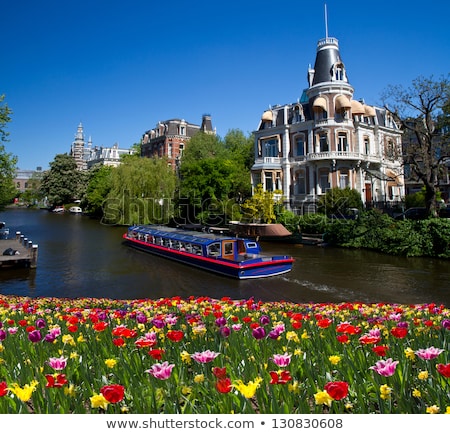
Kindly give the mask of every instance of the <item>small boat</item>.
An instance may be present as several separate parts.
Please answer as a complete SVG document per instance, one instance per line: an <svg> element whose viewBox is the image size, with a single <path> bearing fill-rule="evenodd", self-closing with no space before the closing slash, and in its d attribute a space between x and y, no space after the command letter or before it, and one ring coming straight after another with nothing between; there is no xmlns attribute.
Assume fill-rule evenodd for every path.
<svg viewBox="0 0 450 434"><path fill-rule="evenodd" d="M6 223L2 221L0 221L0 239L8 239L9 233L10 233L9 228L6 227Z"/></svg>
<svg viewBox="0 0 450 434"><path fill-rule="evenodd" d="M73 214L82 214L82 208L81 208L77 206L73 206L69 208L69 212Z"/></svg>
<svg viewBox="0 0 450 434"><path fill-rule="evenodd" d="M192 266L209 271L239 279L251 279L274 276L291 271L294 259L290 256L285 255L267 256L262 254L258 241L241 238L229 237L212 233L197 233L175 228L153 225L143 225L141 226L130 226L123 236L123 241L126 245Z"/></svg>
<svg viewBox="0 0 450 434"><path fill-rule="evenodd" d="M65 211L65 210L64 206L55 206L52 210L53 213L64 213Z"/></svg>
<svg viewBox="0 0 450 434"><path fill-rule="evenodd" d="M245 223L237 221L229 221L229 231L237 236L255 239L259 241L268 241L292 243L302 243L302 235L299 233L295 234L287 230L285 226L279 223Z"/></svg>

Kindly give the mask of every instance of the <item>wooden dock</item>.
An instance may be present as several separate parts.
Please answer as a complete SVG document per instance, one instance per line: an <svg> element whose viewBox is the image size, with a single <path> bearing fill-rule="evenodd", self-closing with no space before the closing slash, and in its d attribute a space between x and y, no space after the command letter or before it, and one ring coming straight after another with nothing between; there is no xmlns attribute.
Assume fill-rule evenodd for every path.
<svg viewBox="0 0 450 434"><path fill-rule="evenodd" d="M38 255L38 246L19 232L16 232L15 238L0 239L0 269L5 268L36 268ZM7 249L12 249L17 252L17 254L11 255L5 255L3 254Z"/></svg>

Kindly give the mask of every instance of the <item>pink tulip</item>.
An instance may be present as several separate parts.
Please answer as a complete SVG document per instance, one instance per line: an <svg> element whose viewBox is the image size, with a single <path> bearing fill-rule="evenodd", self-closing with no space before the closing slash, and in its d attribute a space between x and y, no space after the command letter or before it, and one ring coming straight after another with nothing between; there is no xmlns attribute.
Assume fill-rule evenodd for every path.
<svg viewBox="0 0 450 434"><path fill-rule="evenodd" d="M144 372L151 374L154 377L161 380L165 380L169 378L173 369L175 365L174 364L170 364L166 361L162 363L156 363L149 369Z"/></svg>
<svg viewBox="0 0 450 434"><path fill-rule="evenodd" d="M212 361L221 353L217 353L209 350L208 350L201 352L202 353L197 352L191 355L191 358L199 363L207 363Z"/></svg>
<svg viewBox="0 0 450 434"><path fill-rule="evenodd" d="M375 366L372 366L368 369L372 369L374 370L379 374L385 377L387 377L392 376L395 372L396 367L399 362L398 361L394 361L390 358L386 360L381 360L377 362Z"/></svg>
<svg viewBox="0 0 450 434"><path fill-rule="evenodd" d="M289 365L291 361L291 355L287 354L289 353L287 353L281 354L275 354L272 359L272 360L277 366L281 367L285 367Z"/></svg>
<svg viewBox="0 0 450 434"><path fill-rule="evenodd" d="M420 349L414 353L418 356L418 357L424 360L431 360L436 358L445 350L441 349L437 349L433 347L430 347L426 349Z"/></svg>
<svg viewBox="0 0 450 434"><path fill-rule="evenodd" d="M62 370L66 367L67 363L67 358L65 358L62 356L59 358L50 358L47 363L48 363L49 366L55 370Z"/></svg>

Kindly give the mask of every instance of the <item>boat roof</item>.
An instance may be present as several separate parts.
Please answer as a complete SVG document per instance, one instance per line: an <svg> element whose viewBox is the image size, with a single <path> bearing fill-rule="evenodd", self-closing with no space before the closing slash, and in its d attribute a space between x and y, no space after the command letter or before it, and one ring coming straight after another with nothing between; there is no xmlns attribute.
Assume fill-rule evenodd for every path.
<svg viewBox="0 0 450 434"><path fill-rule="evenodd" d="M205 233L193 232L169 227L146 225L140 226L131 226L129 230L137 231L145 234L162 237L166 237L177 241L194 243L202 245L206 245L215 241L230 240L234 240L238 238L218 235L214 233Z"/></svg>

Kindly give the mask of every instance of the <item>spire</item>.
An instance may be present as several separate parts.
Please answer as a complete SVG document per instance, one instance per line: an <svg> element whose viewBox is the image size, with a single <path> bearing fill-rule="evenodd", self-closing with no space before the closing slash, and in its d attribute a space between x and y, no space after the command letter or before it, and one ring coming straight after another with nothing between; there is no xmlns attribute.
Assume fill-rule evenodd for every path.
<svg viewBox="0 0 450 434"><path fill-rule="evenodd" d="M328 38L328 23L327 10L327 6L325 2L324 6L325 22L325 38Z"/></svg>

